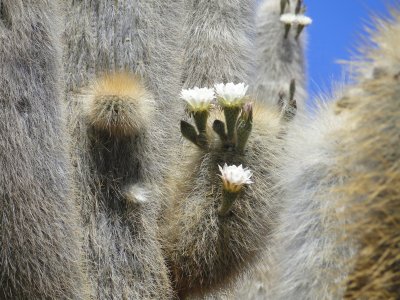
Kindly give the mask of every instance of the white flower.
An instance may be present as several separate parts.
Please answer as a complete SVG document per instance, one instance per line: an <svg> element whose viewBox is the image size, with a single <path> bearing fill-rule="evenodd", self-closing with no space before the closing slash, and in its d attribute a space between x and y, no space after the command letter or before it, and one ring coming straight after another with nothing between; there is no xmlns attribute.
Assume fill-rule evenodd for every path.
<svg viewBox="0 0 400 300"><path fill-rule="evenodd" d="M312 19L309 17L301 14L297 15L291 13L288 13L281 15L280 20L282 22L285 24L296 25L308 26L309 25L312 23Z"/></svg>
<svg viewBox="0 0 400 300"><path fill-rule="evenodd" d="M213 89L205 88L201 88L195 87L192 89L182 89L181 94L181 98L186 101L191 111L205 111L209 109L211 105L212 100L215 98L215 94Z"/></svg>
<svg viewBox="0 0 400 300"><path fill-rule="evenodd" d="M221 83L222 84L216 84L215 87L216 93L218 97L219 101L222 106L238 106L242 104L248 88L244 83L235 84L233 83L229 83L225 84Z"/></svg>
<svg viewBox="0 0 400 300"><path fill-rule="evenodd" d="M287 13L280 16L280 21L284 23L284 24L288 24L292 25L296 23L297 16L295 14L289 13Z"/></svg>
<svg viewBox="0 0 400 300"><path fill-rule="evenodd" d="M242 165L238 166L233 165L229 166L225 163L223 168L219 165L219 169L221 173L220 177L223 179L224 189L230 192L239 192L244 184L250 184L254 183L250 179L253 173L247 168L243 168Z"/></svg>
<svg viewBox="0 0 400 300"><path fill-rule="evenodd" d="M312 19L310 17L303 15L297 15L296 18L296 23L303 26L307 26L311 24L312 23Z"/></svg>

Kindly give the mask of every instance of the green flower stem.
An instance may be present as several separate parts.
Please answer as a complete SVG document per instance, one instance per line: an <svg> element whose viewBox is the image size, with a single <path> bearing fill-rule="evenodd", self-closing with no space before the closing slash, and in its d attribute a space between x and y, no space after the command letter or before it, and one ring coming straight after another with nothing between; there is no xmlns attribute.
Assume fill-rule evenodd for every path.
<svg viewBox="0 0 400 300"><path fill-rule="evenodd" d="M242 121L238 127L237 134L237 150L241 153L243 153L248 140L252 130L253 123L251 119L249 117L249 119Z"/></svg>
<svg viewBox="0 0 400 300"><path fill-rule="evenodd" d="M223 143L226 143L227 141L227 136L225 130L225 125L222 121L218 120L215 120L213 124L213 129L218 135Z"/></svg>
<svg viewBox="0 0 400 300"><path fill-rule="evenodd" d="M292 101L293 101L295 96L296 90L296 83L295 79L292 79L290 83L289 94L289 100Z"/></svg>
<svg viewBox="0 0 400 300"><path fill-rule="evenodd" d="M235 106L229 107L231 106L225 106L224 109L224 113L226 121L227 133L227 137L229 142L230 142L235 145L236 139L236 126L239 114L240 114L241 108L242 107Z"/></svg>
<svg viewBox="0 0 400 300"><path fill-rule="evenodd" d="M222 203L218 211L219 216L223 217L227 215L230 211L236 199L238 198L240 191L238 192L231 192L224 189L222 195Z"/></svg>
<svg viewBox="0 0 400 300"><path fill-rule="evenodd" d="M303 0L298 0L296 5L295 12L296 15L300 14L303 6Z"/></svg>
<svg viewBox="0 0 400 300"><path fill-rule="evenodd" d="M199 111L193 112L193 116L195 121L196 127L199 133L206 133L207 123L208 118L209 116L209 112L206 110L202 111Z"/></svg>
<svg viewBox="0 0 400 300"><path fill-rule="evenodd" d="M192 125L187 122L182 120L180 126L181 132L183 136L191 142L197 145L198 145L197 140L197 133L193 125Z"/></svg>
<svg viewBox="0 0 400 300"><path fill-rule="evenodd" d="M287 5L289 5L289 0L281 0L280 7L281 5L281 9L280 13L281 15L284 14L285 10Z"/></svg>
<svg viewBox="0 0 400 300"><path fill-rule="evenodd" d="M291 28L291 24L285 24L285 30L284 39L287 39Z"/></svg>

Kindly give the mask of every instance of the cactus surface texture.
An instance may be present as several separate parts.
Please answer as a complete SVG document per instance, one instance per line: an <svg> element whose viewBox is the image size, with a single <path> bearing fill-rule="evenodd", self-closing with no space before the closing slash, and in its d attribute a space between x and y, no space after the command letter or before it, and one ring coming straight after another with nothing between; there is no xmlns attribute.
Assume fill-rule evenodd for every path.
<svg viewBox="0 0 400 300"><path fill-rule="evenodd" d="M74 186L71 177L71 164L68 156L69 138L66 131L64 110L62 106L61 59L59 36L61 26L60 19L53 17L58 15L58 8L49 1L9 1L0 1L0 136L0 237L1 241L0 252L0 299L84 299L88 290L83 269L83 258L80 245L82 237L75 200Z"/></svg>
<svg viewBox="0 0 400 300"><path fill-rule="evenodd" d="M0 299L7 299L342 299L396 299L400 297L399 239L400 209L400 13L394 10L388 20L378 20L370 33L371 43L362 47L360 56L350 63L354 82L337 90L331 103L321 103L313 116L305 110L306 93L305 28L312 23L303 0L245 0L64 0L0 0Z"/></svg>

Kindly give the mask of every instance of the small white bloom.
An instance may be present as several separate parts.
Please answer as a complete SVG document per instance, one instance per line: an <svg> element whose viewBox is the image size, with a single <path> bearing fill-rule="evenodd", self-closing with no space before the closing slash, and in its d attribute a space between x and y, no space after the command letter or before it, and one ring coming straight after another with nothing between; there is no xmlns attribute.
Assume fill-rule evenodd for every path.
<svg viewBox="0 0 400 300"><path fill-rule="evenodd" d="M217 94L219 101L222 106L237 106L243 104L243 100L245 96L248 89L248 85L246 85L243 83L235 84L231 82L232 83L223 84L223 83L215 85L216 94Z"/></svg>
<svg viewBox="0 0 400 300"><path fill-rule="evenodd" d="M182 89L181 94L181 98L186 101L191 111L204 111L209 109L211 105L212 100L215 98L215 94L213 89L205 88L201 88L195 87L192 89Z"/></svg>
<svg viewBox="0 0 400 300"><path fill-rule="evenodd" d="M292 25L296 23L297 16L295 14L289 13L285 13L287 14L282 14L280 17L280 21L284 23L284 24L288 24Z"/></svg>
<svg viewBox="0 0 400 300"><path fill-rule="evenodd" d="M307 26L311 24L312 23L312 19L310 17L303 15L297 15L296 18L296 23L303 26Z"/></svg>
<svg viewBox="0 0 400 300"><path fill-rule="evenodd" d="M220 177L223 179L224 189L230 192L239 192L244 184L250 184L254 183L249 179L252 177L252 172L247 168L243 168L242 165L238 166L233 165L229 166L226 164L224 164L224 167L218 166L221 173Z"/></svg>
<svg viewBox="0 0 400 300"><path fill-rule="evenodd" d="M288 13L281 15L280 20L282 22L285 24L296 25L308 26L309 25L312 23L312 19L310 17L300 14L296 15L291 13Z"/></svg>

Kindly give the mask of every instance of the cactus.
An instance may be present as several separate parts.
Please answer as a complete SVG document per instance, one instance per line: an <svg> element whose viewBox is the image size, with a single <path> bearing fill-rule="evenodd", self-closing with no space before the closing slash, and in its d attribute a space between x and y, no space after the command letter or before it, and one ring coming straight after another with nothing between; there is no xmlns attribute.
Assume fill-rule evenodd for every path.
<svg viewBox="0 0 400 300"><path fill-rule="evenodd" d="M169 191L169 204L164 217L166 226L161 226L164 230L165 250L173 278L174 286L180 298L194 295L201 296L210 291L215 291L232 282L243 270L245 266L249 266L256 262L260 252L267 244L278 206L273 195L274 179L271 175L272 169L277 168L276 157L281 148L281 141L279 137L282 128L279 112L256 104L254 108L241 102L226 102L223 98L220 102L222 110L207 111L209 118L204 132L205 142L198 144L195 139L189 139L192 145L186 146L171 170L171 175L166 182ZM243 178L238 182L233 182L229 172L238 173L232 178ZM243 183L250 183L249 174L250 170L254 173L250 180L255 182L243 187ZM192 113L194 119L198 118L198 113ZM198 126L192 130L202 132Z"/></svg>
<svg viewBox="0 0 400 300"><path fill-rule="evenodd" d="M112 1L104 0L95 2L82 0L63 3L66 10L65 45L66 94L69 111L68 123L73 145L71 157L75 164L74 177L78 187L77 192L84 233L83 249L89 261L88 274L97 299L148 299L172 297L171 287L158 236L157 217L163 203L158 188L166 168L169 153L167 145L177 134L168 136L177 113L173 96L178 94L179 67L176 61L177 54L175 40L181 16L179 1L168 3L160 1Z"/></svg>
<svg viewBox="0 0 400 300"><path fill-rule="evenodd" d="M0 256L1 275L0 280L0 299L83 299L91 292L85 278L83 257L80 245L82 237L75 203L73 182L70 178L71 166L67 151L69 139L65 129L65 117L61 99L62 86L60 80L61 54L59 44L60 20L56 18L58 9L54 4L44 0L34 1L21 1L1 0L0 5L0 127L0 174L0 237L1 241Z"/></svg>
<svg viewBox="0 0 400 300"><path fill-rule="evenodd" d="M356 83L333 96L335 102L321 106L317 116L311 117L304 112L305 90L304 29L311 23L302 0L264 0L257 15L255 1L200 0L178 1L150 0L72 0L64 1L0 0L0 83L1 123L1 201L0 298L37 299L179 299L199 297L219 297L221 291L234 287L235 293L223 297L242 299L381 299L398 297L398 201L399 195L398 110L400 56L397 49L400 19L396 13L393 21L380 21L373 38L378 46L365 51L365 60L356 63Z"/></svg>
<svg viewBox="0 0 400 300"><path fill-rule="evenodd" d="M398 11L394 11L390 20L375 20L376 28L371 34L372 42L379 47L362 47L363 56L357 62L355 77L359 83L355 92L339 102L344 110L349 110L350 114L347 123L355 126L341 133L338 138L343 138L343 148L350 149L346 155L341 155L338 162L348 178L340 188L340 195L342 200L337 203L338 207L345 207L340 217L350 221L346 223L345 229L349 238L340 243L348 243L348 239L355 239L357 252L353 256L351 262L352 268L345 281L346 290L344 299L387 299L399 297L399 253L398 249L400 182L400 154L398 145L400 138L399 132L400 94L399 84L400 64L400 52L398 48L400 29L400 15Z"/></svg>
<svg viewBox="0 0 400 300"><path fill-rule="evenodd" d="M272 0L263 0L258 9L256 21L256 27L257 33L255 43L256 69L253 86L255 97L261 102L272 104L276 104L282 97L289 98L289 83L294 79L297 85L296 100L300 109L303 110L307 95L306 90L306 74L304 51L306 37L304 33L296 38L297 26L295 20L287 24L281 21L282 17L286 14L295 17L295 8L300 5L302 11L306 10L302 1L294 0L289 1L283 0L280 9L278 1Z"/></svg>

